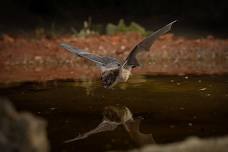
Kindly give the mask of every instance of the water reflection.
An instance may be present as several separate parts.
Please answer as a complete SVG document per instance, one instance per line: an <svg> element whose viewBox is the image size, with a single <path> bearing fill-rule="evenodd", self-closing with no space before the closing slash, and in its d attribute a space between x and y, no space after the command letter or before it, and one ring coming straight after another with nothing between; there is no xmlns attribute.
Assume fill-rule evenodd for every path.
<svg viewBox="0 0 228 152"><path fill-rule="evenodd" d="M153 138L152 134L145 134L140 132L140 123L142 119L142 117L138 117L135 119L134 119L132 114L128 107L122 106L108 106L104 108L103 117L103 119L101 123L94 129L90 131L78 136L75 138L68 140L65 141L65 143L67 143L82 139L84 139L93 134L96 134L101 132L112 131L116 129L119 125L123 125L125 130L129 135L131 138L137 145L142 146L148 144L154 144L155 142Z"/></svg>
<svg viewBox="0 0 228 152"><path fill-rule="evenodd" d="M18 110L27 111L31 112L44 118L48 121L48 134L53 151L69 152L80 151L102 151L135 148L138 141L134 141L135 136L141 136L137 131L136 121L144 133L152 133L156 143L160 144L174 142L184 139L189 136L197 136L204 137L219 136L228 134L228 101L228 76L188 76L188 79L184 76L171 76L167 77L155 76L134 76L126 83L120 84L111 89L105 89L101 87L99 81L52 81L45 83L30 82L12 85L0 86L0 96L8 97L14 104ZM114 107L121 105L127 106L134 115L134 123L126 125L130 131L125 130L125 126L121 124L113 131L102 132L90 136L84 140L80 140L67 144L62 143L67 139L77 137L78 133L84 133L95 128L104 118L103 110L111 105ZM137 119L138 115L146 118L139 123L141 119ZM119 119L113 118L116 121L120 123Z"/></svg>

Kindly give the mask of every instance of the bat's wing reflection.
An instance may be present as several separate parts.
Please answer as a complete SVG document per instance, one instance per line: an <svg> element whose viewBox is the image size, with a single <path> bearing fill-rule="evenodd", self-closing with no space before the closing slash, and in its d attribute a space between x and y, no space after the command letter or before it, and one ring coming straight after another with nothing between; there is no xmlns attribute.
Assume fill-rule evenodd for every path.
<svg viewBox="0 0 228 152"><path fill-rule="evenodd" d="M115 130L121 123L119 123L107 120L103 120L96 128L90 131L78 136L76 138L70 139L65 141L64 143L68 143L78 140L86 138L91 135L94 134L102 132L111 131Z"/></svg>

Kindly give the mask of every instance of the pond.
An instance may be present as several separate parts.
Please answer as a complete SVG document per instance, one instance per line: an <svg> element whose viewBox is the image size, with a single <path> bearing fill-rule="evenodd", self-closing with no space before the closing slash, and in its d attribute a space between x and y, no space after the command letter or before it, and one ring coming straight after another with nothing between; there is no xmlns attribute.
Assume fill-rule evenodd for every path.
<svg viewBox="0 0 228 152"><path fill-rule="evenodd" d="M80 133L84 133L96 127L102 120L102 115L104 107L109 106L122 105L128 107L135 117L140 116L144 118L139 126L142 133L152 133L156 143L163 144L182 140L189 136L210 137L222 136L228 134L228 76L153 76L141 75L133 77L126 83L120 84L112 89L104 89L101 85L99 81L79 81L77 82L69 80L63 81L50 81L45 83L29 82L19 84L1 85L0 91L0 95L9 98L14 104L18 110L27 111L40 116L48 121L48 135L50 142L52 151L65 151L69 152L78 151L102 151L118 149L129 149L137 147L131 139L122 126L113 131L105 132L92 135L87 138L69 143L64 143L64 141L75 137Z"/></svg>

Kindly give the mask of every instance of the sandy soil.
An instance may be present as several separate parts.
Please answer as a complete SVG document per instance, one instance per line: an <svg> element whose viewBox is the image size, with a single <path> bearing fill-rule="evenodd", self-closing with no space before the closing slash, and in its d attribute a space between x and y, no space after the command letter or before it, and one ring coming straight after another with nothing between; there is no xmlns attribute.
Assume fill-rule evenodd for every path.
<svg viewBox="0 0 228 152"><path fill-rule="evenodd" d="M68 43L87 51L101 55L106 55L116 57L123 60L134 46L138 42L144 38L136 33L130 33L128 34L120 34L112 36L93 36L84 38L71 36L64 36L52 38L48 37L38 38L18 37L14 37L7 35L3 35L0 39L0 83L5 83L27 81L43 81L57 79L98 79L100 71L94 64L90 62L75 56L58 46L62 42ZM228 72L228 40L217 39L212 36L202 39L188 39L180 37L177 37L171 34L163 35L155 42L150 51L150 52L142 54L139 58L143 66L135 69L134 69L133 73L139 74L164 75L183 75L192 74L196 75L209 74L224 74Z"/></svg>

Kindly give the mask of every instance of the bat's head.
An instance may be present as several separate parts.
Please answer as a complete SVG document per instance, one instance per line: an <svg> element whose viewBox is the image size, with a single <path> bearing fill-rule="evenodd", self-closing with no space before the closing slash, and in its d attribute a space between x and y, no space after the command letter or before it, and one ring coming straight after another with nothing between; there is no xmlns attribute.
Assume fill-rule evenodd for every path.
<svg viewBox="0 0 228 152"><path fill-rule="evenodd" d="M104 117L104 119L120 123L124 123L129 120L132 119L133 119L132 116L132 114L128 108L124 106L109 106L105 107L103 115Z"/></svg>

